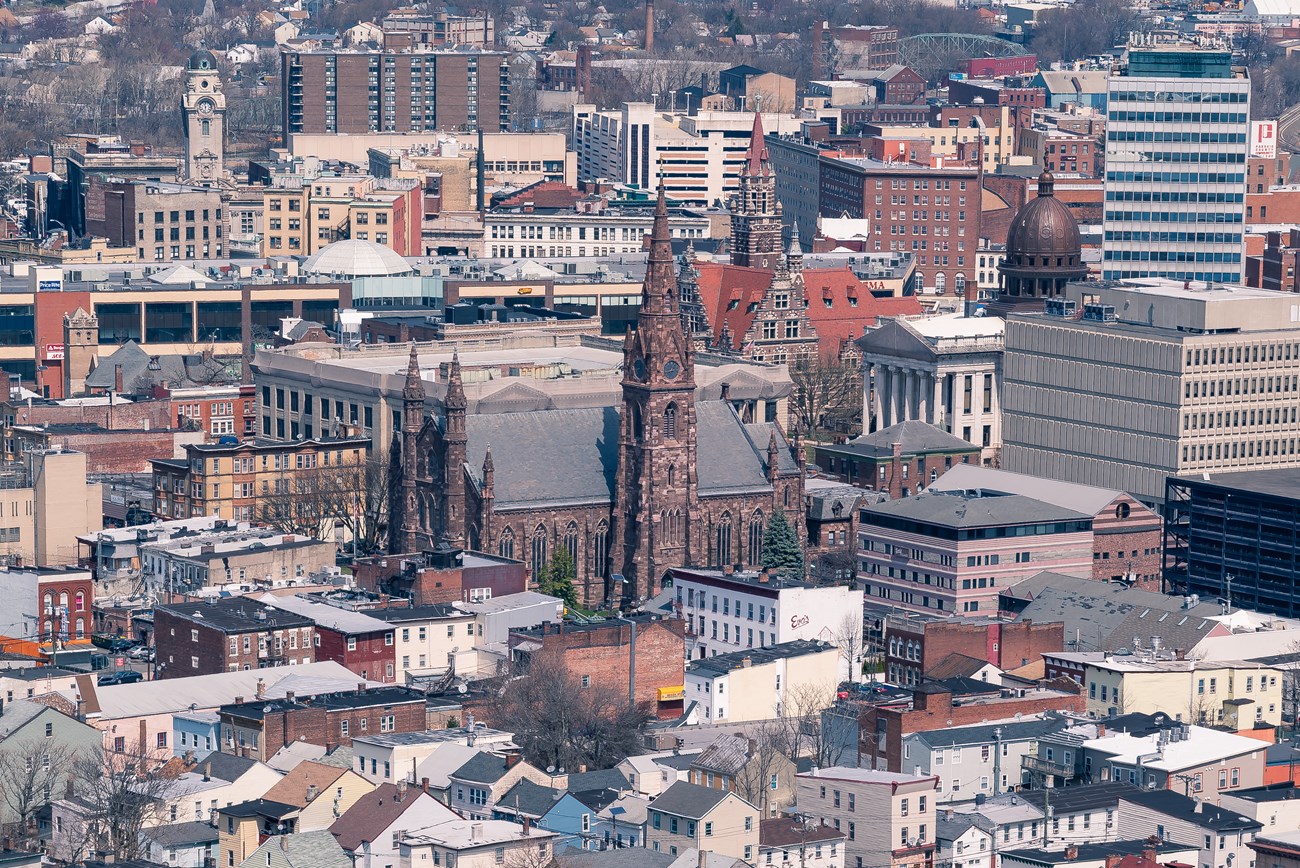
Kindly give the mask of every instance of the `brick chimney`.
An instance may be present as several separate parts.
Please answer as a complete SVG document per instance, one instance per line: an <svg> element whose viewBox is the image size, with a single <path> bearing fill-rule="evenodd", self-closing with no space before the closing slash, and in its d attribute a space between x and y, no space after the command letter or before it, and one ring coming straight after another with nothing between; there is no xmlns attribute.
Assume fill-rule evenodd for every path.
<svg viewBox="0 0 1300 868"><path fill-rule="evenodd" d="M424 793L427 794L429 793L430 785L429 778L423 777L421 780L421 788Z"/></svg>
<svg viewBox="0 0 1300 868"><path fill-rule="evenodd" d="M1142 858L1145 861L1151 863L1156 863L1157 859L1157 852L1156 848L1148 843L1141 852Z"/></svg>
<svg viewBox="0 0 1300 868"><path fill-rule="evenodd" d="M1124 858L1122 854L1115 854L1113 853L1106 856L1104 864L1105 868L1114 868Z"/></svg>
<svg viewBox="0 0 1300 868"><path fill-rule="evenodd" d="M511 769L521 761L521 755L516 753L506 755L505 760L505 766L507 769Z"/></svg>
<svg viewBox="0 0 1300 868"><path fill-rule="evenodd" d="M1078 847L1074 845L1070 845L1065 852L1065 861L1075 861L1078 857Z"/></svg>

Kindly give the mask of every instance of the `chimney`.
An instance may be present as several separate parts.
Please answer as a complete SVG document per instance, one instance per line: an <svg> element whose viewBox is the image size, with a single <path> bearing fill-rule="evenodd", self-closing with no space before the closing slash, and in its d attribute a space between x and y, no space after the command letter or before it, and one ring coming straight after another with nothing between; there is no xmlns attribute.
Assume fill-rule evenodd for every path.
<svg viewBox="0 0 1300 868"><path fill-rule="evenodd" d="M263 678L258 678L255 689L255 698L259 701L266 699L266 683Z"/></svg>
<svg viewBox="0 0 1300 868"><path fill-rule="evenodd" d="M1078 847L1074 845L1070 845L1065 852L1065 861L1075 861L1078 857Z"/></svg>
<svg viewBox="0 0 1300 868"><path fill-rule="evenodd" d="M423 777L421 780L421 788L424 793L428 795L430 786L429 778Z"/></svg>
<svg viewBox="0 0 1300 868"><path fill-rule="evenodd" d="M522 833L524 837L529 837L531 830L531 819L525 816L522 820Z"/></svg>
<svg viewBox="0 0 1300 868"><path fill-rule="evenodd" d="M742 668L750 668L752 665L752 658L746 655L741 662Z"/></svg>
<svg viewBox="0 0 1300 868"><path fill-rule="evenodd" d="M65 785L65 799L73 799L75 795L75 788L73 778L69 777Z"/></svg>
<svg viewBox="0 0 1300 868"><path fill-rule="evenodd" d="M707 868L707 864L709 852L701 849L697 851L697 868Z"/></svg>
<svg viewBox="0 0 1300 868"><path fill-rule="evenodd" d="M363 682L359 682L357 685L357 694L360 695L364 694L366 691L366 684Z"/></svg>
<svg viewBox="0 0 1300 868"><path fill-rule="evenodd" d="M123 365L117 363L114 367L114 392L120 394L124 389Z"/></svg>
<svg viewBox="0 0 1300 868"><path fill-rule="evenodd" d="M721 391L720 400L725 401L730 400L730 383L724 381L721 385Z"/></svg>
<svg viewBox="0 0 1300 868"><path fill-rule="evenodd" d="M644 40L645 50L647 54L652 53L654 48L655 9L653 0L646 0L645 13L645 36Z"/></svg>
<svg viewBox="0 0 1300 868"><path fill-rule="evenodd" d="M211 762L209 759L204 765L203 781L207 782L211 781Z"/></svg>
<svg viewBox="0 0 1300 868"><path fill-rule="evenodd" d="M306 796L309 803L315 800L320 793L316 784L309 784L307 788Z"/></svg>
<svg viewBox="0 0 1300 868"><path fill-rule="evenodd" d="M1104 864L1105 868L1114 868L1124 857L1120 854L1115 854L1114 853L1106 855Z"/></svg>
<svg viewBox="0 0 1300 868"><path fill-rule="evenodd" d="M295 691L287 690L285 694L285 701L290 704L294 703L295 699Z"/></svg>
<svg viewBox="0 0 1300 868"><path fill-rule="evenodd" d="M1149 844L1144 847L1141 853L1143 860L1153 864L1156 863L1157 856L1157 852L1155 847Z"/></svg>
<svg viewBox="0 0 1300 868"><path fill-rule="evenodd" d="M506 755L505 760L505 765L507 769L511 769L520 762L521 756L516 753Z"/></svg>
<svg viewBox="0 0 1300 868"><path fill-rule="evenodd" d="M471 842L478 842L482 835L483 828L481 823L471 823L470 834Z"/></svg>
<svg viewBox="0 0 1300 868"><path fill-rule="evenodd" d="M395 801L399 803L404 800L408 788L408 784L405 777L397 782L396 786L397 790Z"/></svg>
<svg viewBox="0 0 1300 868"><path fill-rule="evenodd" d="M238 705L244 703L244 698L241 694L234 697L234 704Z"/></svg>

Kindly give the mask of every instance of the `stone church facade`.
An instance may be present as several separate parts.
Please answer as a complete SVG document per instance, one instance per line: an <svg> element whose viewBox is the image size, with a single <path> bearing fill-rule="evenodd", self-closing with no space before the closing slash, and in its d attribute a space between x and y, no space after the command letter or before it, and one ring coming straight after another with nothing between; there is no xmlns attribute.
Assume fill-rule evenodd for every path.
<svg viewBox="0 0 1300 868"><path fill-rule="evenodd" d="M795 528L805 527L803 446L788 441L778 424L744 421L728 400L697 401L693 344L684 328L662 189L656 208L638 325L625 339L621 406L467 415L458 359L450 365L447 396L441 417L423 419L424 394L415 360L408 370L402 422L391 455L390 549L395 553L429 547L444 539L459 547L524 560L535 577L562 546L574 559L580 598L588 605L644 599L658 591L664 573L678 566L759 566L764 529L774 511L781 510Z"/></svg>

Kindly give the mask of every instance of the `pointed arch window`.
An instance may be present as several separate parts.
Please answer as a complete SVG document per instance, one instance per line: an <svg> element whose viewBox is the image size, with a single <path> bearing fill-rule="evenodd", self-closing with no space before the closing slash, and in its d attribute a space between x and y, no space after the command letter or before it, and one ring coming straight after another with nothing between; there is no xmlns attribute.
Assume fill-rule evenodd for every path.
<svg viewBox="0 0 1300 868"><path fill-rule="evenodd" d="M534 579L540 576L547 563L547 537L546 530L543 524L539 524L534 530L531 542L531 554L530 565Z"/></svg>
<svg viewBox="0 0 1300 868"><path fill-rule="evenodd" d="M755 510L750 519L748 530L748 551L747 560L750 565L756 565L761 564L764 529L764 518L761 510Z"/></svg>
<svg viewBox="0 0 1300 868"><path fill-rule="evenodd" d="M498 544L498 554L500 557L514 559L515 544L513 532L509 527L502 531Z"/></svg>
<svg viewBox="0 0 1300 868"><path fill-rule="evenodd" d="M593 573L603 578L606 574L607 570L609 524L603 519L596 525L593 543Z"/></svg>
<svg viewBox="0 0 1300 868"><path fill-rule="evenodd" d="M731 534L732 530L732 520L730 512L724 512L720 518L715 528L714 553L714 563L723 566L733 563Z"/></svg>
<svg viewBox="0 0 1300 868"><path fill-rule="evenodd" d="M675 465L670 465L668 469L667 478L668 484L670 487L676 485L675 474Z"/></svg>
<svg viewBox="0 0 1300 868"><path fill-rule="evenodd" d="M678 409L676 403L670 403L664 411L663 416L663 434L666 439L674 440L677 439L677 425Z"/></svg>
<svg viewBox="0 0 1300 868"><path fill-rule="evenodd" d="M572 563L574 564L575 572L580 562L578 555L578 549L579 533L578 526L575 521L570 521L565 530L563 543Z"/></svg>

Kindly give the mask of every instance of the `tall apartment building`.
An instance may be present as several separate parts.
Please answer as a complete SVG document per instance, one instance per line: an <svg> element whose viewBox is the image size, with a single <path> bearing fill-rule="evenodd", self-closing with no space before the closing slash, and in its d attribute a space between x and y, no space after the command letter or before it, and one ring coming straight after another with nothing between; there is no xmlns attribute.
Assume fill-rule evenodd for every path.
<svg viewBox="0 0 1300 868"><path fill-rule="evenodd" d="M91 175L85 195L85 230L87 234L109 238L109 246L134 249L140 261L166 261L223 258L225 233L221 195L216 189L209 187Z"/></svg>
<svg viewBox="0 0 1300 868"><path fill-rule="evenodd" d="M351 490L347 486L354 486L357 497L365 498L364 468L370 441L368 437L308 438L291 442L252 440L230 444L187 444L185 459L153 459L154 509L159 518L214 516L232 520L250 521L274 515L305 526L311 525L310 510L324 508L331 497ZM331 486L339 490L331 495Z"/></svg>
<svg viewBox="0 0 1300 868"><path fill-rule="evenodd" d="M1103 278L1114 279L1155 276L1179 280L1241 282L1244 277L1244 222L1251 84L1244 71L1234 70L1230 50L1183 43L1130 45L1126 63L1109 78L1105 158Z"/></svg>
<svg viewBox="0 0 1300 868"><path fill-rule="evenodd" d="M653 189L662 175L668 198L680 204L704 207L726 202L737 192L754 128L754 114L746 112L700 111L693 115L659 111L651 103L624 103L618 111L598 111L594 105L580 103L573 108L573 131L579 179L606 179ZM796 132L800 121L787 115L762 113L762 129L784 135Z"/></svg>
<svg viewBox="0 0 1300 868"><path fill-rule="evenodd" d="M291 51L282 53L281 84L284 133L330 133L411 132L439 130L465 130L506 131L509 125L509 67L507 54L479 51L364 51L331 49L311 51Z"/></svg>
<svg viewBox="0 0 1300 868"><path fill-rule="evenodd" d="M1069 283L1063 301L1049 302L1059 314L1015 314L1007 319L1003 368L1003 469L1124 491L1152 504L1164 498L1166 477L1207 472L1300 466L1300 423L1295 402L1300 384L1300 311L1294 295L1234 285L1205 286L1155 278L1107 283Z"/></svg>
<svg viewBox="0 0 1300 868"><path fill-rule="evenodd" d="M819 216L846 216L870 221L873 237L868 251L912 252L924 290L939 294L973 291L977 273L977 251L981 230L981 166L955 160L932 159L929 139L870 139L866 151L845 152L799 137L768 135L766 141L776 178L776 194L783 207L783 220L797 222L803 235L812 226L815 233Z"/></svg>

